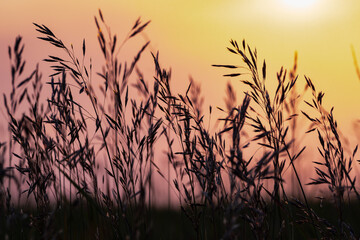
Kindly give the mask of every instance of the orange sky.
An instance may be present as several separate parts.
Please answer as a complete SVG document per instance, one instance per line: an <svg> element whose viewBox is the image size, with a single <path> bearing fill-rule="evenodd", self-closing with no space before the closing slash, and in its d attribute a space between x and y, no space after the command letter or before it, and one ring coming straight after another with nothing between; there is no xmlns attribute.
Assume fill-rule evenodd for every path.
<svg viewBox="0 0 360 240"><path fill-rule="evenodd" d="M100 70L101 61L96 62L96 58L100 52L97 45L96 32L93 16L97 14L97 9L101 8L106 19L112 29L121 39L139 16L152 22L145 32L152 42L151 48L160 51L162 65L173 68L174 84L184 89L188 82L188 76L191 75L202 84L202 89L205 94L206 103L215 106L223 106L223 101L227 79L221 76L227 71L213 68L210 64L241 64L240 59L226 51L230 38L241 41L244 37L251 46L256 46L260 59L265 58L268 66L269 82L275 81L275 72L282 66L291 67L295 50L299 53L299 75L305 74L311 77L318 89L325 92L325 105L335 105L335 116L339 121L341 126L346 132L350 131L351 122L360 117L358 109L360 84L354 69L350 47L352 43L360 59L360 0L315 0L307 8L293 7L286 4L286 0L195 0L189 1L181 0L142 0L72 1L18 0L16 1L2 1L0 9L0 69L3 87L1 93L8 91L10 75L7 54L7 46L12 43L18 34L22 35L26 44L25 53L29 66L51 54L58 54L54 48L37 39L32 22L45 24L67 43L73 43L80 50L82 39L86 39L89 51L95 62L95 69ZM232 79L238 93L242 92L241 85L238 80ZM153 68L149 66L144 66L151 76ZM41 63L42 69L46 70L46 63ZM303 83L305 78L298 79Z"/></svg>
<svg viewBox="0 0 360 240"><path fill-rule="evenodd" d="M335 116L346 137L355 135L352 126L353 121L360 118L359 104L360 100L360 82L356 75L350 46L353 45L360 60L360 0L314 0L307 8L293 7L287 3L291 0L133 0L73 1L18 0L0 2L0 74L2 87L0 93L10 92L10 76L7 46L12 45L16 36L20 34L24 37L25 47L25 57L28 63L28 70L50 54L57 55L62 53L35 37L39 36L31 22L46 25L69 46L71 42L81 55L82 39L86 39L88 52L87 56L92 57L95 71L101 71L102 59L96 37L97 33L93 18L100 7L113 32L118 34L118 39L123 39L137 18L141 16L144 21L148 20L152 21L145 33L151 41L151 50L160 50L160 60L164 67L172 67L174 85L182 92L187 88L189 74L201 84L207 105L224 107L225 86L228 79L221 76L228 71L211 67L212 64L242 64L241 59L231 54L226 49L231 38L240 41L245 38L250 45L258 49L260 63L265 57L268 68L267 80L270 85L276 81L276 73L281 67L292 68L294 52L298 50L299 62L299 84L304 84L304 73L311 78L318 89L326 92L324 101L326 106L335 106ZM150 80L154 73L150 53L145 53L143 61L143 69ZM44 74L43 82L47 80L46 75L50 74L47 63L41 62L40 66ZM238 93L243 92L243 86L238 79L231 79ZM146 40L138 37L137 42L129 48L135 52ZM133 56L126 48L120 54L124 57ZM0 131L6 128L6 122L1 122ZM357 142L352 142L350 148L354 148ZM313 156L311 150L304 153ZM302 110L309 110L305 106Z"/></svg>

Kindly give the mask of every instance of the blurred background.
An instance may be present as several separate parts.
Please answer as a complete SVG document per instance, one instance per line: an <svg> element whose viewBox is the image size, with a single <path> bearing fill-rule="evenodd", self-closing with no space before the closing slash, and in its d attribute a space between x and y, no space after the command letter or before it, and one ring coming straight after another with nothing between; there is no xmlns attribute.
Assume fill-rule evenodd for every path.
<svg viewBox="0 0 360 240"><path fill-rule="evenodd" d="M269 88L274 89L276 82L276 73L283 66L289 70L293 65L295 51L298 51L298 84L300 93L305 83L304 75L310 77L316 86L317 90L325 92L324 104L329 109L334 106L334 114L345 137L349 139L349 147L353 149L359 140L360 132L356 122L360 117L359 105L360 99L360 82L356 74L351 46L360 58L360 2L355 0L340 1L336 0L293 1L285 0L199 0L185 1L176 0L168 1L164 0L102 1L89 0L85 1L72 1L68 0L54 1L37 0L0 1L0 62L1 94L9 92L11 87L10 63L8 59L8 45L12 45L17 35L22 35L25 43L24 56L27 62L27 70L32 69L38 62L43 73L43 82L48 81L49 64L41 61L50 54L57 56L63 53L40 40L32 22L46 25L67 45L73 44L80 56L82 40L86 40L88 58L92 58L95 73L101 71L103 61L97 39L97 32L94 21L94 17L100 8L112 32L117 34L119 40L124 39L138 17L144 21L151 20L150 24L141 36L128 47L121 49L120 58L129 60L146 41L151 40L150 51L160 53L160 60L164 68L172 68L172 83L179 92L186 91L190 76L201 85L205 110L210 105L223 108L227 81L231 81L238 95L239 105L244 88L238 78L226 78L221 75L228 73L223 69L213 68L211 64L227 64L242 65L241 59L227 51L230 38L241 42L244 38L250 46L257 48L260 63L265 59L268 67L267 79ZM143 57L140 66L147 79L151 81L154 74L154 67L149 50ZM7 121L0 123L1 133L7 129ZM94 73L93 83L95 87L97 79ZM300 121L306 128L308 121ZM5 116L3 108L0 113L3 118ZM305 105L301 105L301 109L308 110Z"/></svg>

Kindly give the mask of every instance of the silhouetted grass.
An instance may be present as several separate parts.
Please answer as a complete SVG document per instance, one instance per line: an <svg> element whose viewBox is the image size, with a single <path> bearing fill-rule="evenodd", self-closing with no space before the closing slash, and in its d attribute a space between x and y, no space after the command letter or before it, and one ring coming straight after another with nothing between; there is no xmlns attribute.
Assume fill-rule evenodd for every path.
<svg viewBox="0 0 360 240"><path fill-rule="evenodd" d="M171 72L161 63L159 53L152 53L155 69L153 81L146 81L137 62L147 50L149 41L139 49L132 62L128 63L119 57L119 50L146 28L149 22L143 23L138 19L122 42L110 30L100 10L99 17L95 17L98 39L104 62L102 72L94 73L91 59L88 59L86 41L82 41L81 56L77 56L72 45L68 46L45 25L34 24L40 39L62 51L62 55L49 57L43 60L51 64L52 74L43 81L38 66L27 76L22 55L24 48L21 37L17 38L13 47L9 47L12 89L10 93L3 96L3 103L7 113L10 139L0 145L0 194L1 202L0 237L13 239L43 238L86 239L260 239L358 239L360 227L352 215L359 204L359 195L353 169L356 157L357 146L351 155L347 155L332 109L328 112L322 105L324 94L316 91L311 79L305 76L306 84L304 92L298 94L297 55L292 70L280 69L275 78L277 85L275 92L269 92L268 81L274 81L267 73L266 62L258 63L257 51L244 42L230 41L229 51L240 57L241 65L212 65L231 71L223 76L239 79L246 88L243 99L238 101L232 85L228 83L225 101L226 109L209 107L205 112L200 86L192 78L185 94L171 88ZM312 162L317 176L304 182L300 179L297 164L307 147L296 137L305 134L316 134L320 159ZM305 192L304 185L326 185L329 194L319 201L312 195ZM168 188L168 209L162 209L155 203L155 189ZM297 121L300 113L310 121L308 132L300 134ZM219 127L213 132L203 120L212 117L214 111L221 115L217 123ZM306 90L312 91L312 99L304 101L312 109L299 110L299 104ZM170 191L174 191L178 199L178 207L170 208ZM158 164L160 156L165 148L168 163L165 168ZM101 79L103 83L98 90L91 84L94 78ZM167 186L154 181L154 174L159 175ZM44 82L51 92L42 91ZM132 88L138 91L138 96L132 94ZM329 209L337 209L331 215ZM42 93L47 100L42 102Z"/></svg>

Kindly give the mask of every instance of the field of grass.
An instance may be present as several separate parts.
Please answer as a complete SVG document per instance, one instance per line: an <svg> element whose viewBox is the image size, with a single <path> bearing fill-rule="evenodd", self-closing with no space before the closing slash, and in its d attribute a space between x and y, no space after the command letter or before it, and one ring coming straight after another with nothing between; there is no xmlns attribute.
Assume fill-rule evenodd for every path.
<svg viewBox="0 0 360 240"><path fill-rule="evenodd" d="M223 69L225 76L238 79L244 84L244 99L237 100L232 85L228 84L224 109L202 106L201 89L192 80L186 92L180 93L171 87L171 71L161 63L160 53L152 53L155 70L152 83L145 81L141 69L137 64L150 43L143 44L132 62L126 63L118 58L117 52L146 28L149 23L137 20L122 43L112 34L100 10L95 20L99 44L103 55L104 63L102 72L95 73L86 53L86 41L83 42L80 56L45 25L34 24L40 40L57 48L62 55L49 57L43 61L50 62L52 73L51 77L42 77L38 67L28 75L22 55L24 48L21 36L16 39L14 46L9 47L9 58L11 62L12 90L3 96L3 105L8 117L9 140L0 144L0 239L7 239L359 239L360 225L356 217L359 212L360 197L353 168L357 165L357 146L351 154L347 153L332 110L322 106L324 93L317 90L311 79L307 77L305 90L299 93L296 89L298 78L296 56L292 70L280 69L276 76L268 76L265 61L258 61L257 51L244 41L230 41L229 52L239 57L239 62L232 65L212 65ZM297 140L297 134L311 134L315 136L321 161L316 160L312 164L317 176L304 182L299 176L300 170L296 165L308 145ZM159 207L154 200L155 189L164 187L176 193L178 203L171 207ZM324 186L324 198L318 199L304 190L305 185ZM209 118L215 110L220 114L217 131L210 131L204 120ZM308 119L309 127L306 133L299 133L298 119L301 114ZM156 161L164 148L168 163L165 168ZM91 83L95 77L104 83L99 89L94 89ZM271 93L267 85L267 81L276 81L278 87ZM167 186L158 186L154 178L161 176ZM285 186L290 174L293 181L291 191ZM300 102L306 102L307 109L299 109ZM52 91L43 91L43 83ZM304 96L305 91L312 96L308 99Z"/></svg>

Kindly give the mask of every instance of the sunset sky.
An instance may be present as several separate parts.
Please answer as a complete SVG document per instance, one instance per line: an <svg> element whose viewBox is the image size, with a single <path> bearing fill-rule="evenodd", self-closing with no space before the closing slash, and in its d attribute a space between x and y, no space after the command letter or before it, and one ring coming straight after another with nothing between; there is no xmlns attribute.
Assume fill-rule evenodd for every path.
<svg viewBox="0 0 360 240"><path fill-rule="evenodd" d="M25 47L25 57L28 63L28 68L43 59L49 54L56 55L59 51L37 39L38 34L32 24L34 22L46 25L67 44L73 43L80 54L82 39L86 39L89 51L88 56L94 59L95 70L100 71L102 63L96 37L96 29L93 18L100 7L113 32L118 34L119 39L123 38L140 15L144 21L152 20L144 35L135 40L141 45L147 38L151 40L150 50L160 52L160 59L164 67L173 68L173 83L181 92L186 87L190 75L201 84L207 105L222 106L227 79L221 75L229 72L211 67L211 64L242 64L240 57L232 56L226 49L231 38L240 41L244 39L252 46L257 48L260 61L265 58L268 66L269 85L275 81L276 72L282 66L289 68L293 65L294 52L298 50L300 85L304 84L303 74L311 77L318 89L325 92L325 106L335 106L335 117L339 120L341 128L346 132L350 132L353 120L360 119L359 103L360 99L360 82L356 75L351 52L351 44L360 59L360 0L312 0L302 1L280 0L196 0L188 1L172 0L96 1L92 0L84 1L54 1L36 0L32 1L19 0L15 1L0 1L0 69L2 85L1 93L9 91L10 76L7 46L12 45L16 36L20 34L24 37ZM243 91L239 79L231 79L238 94ZM144 64L143 68L150 77L153 73L152 62ZM45 76L49 73L46 63L40 63L41 68ZM150 53L146 54L145 59L150 59ZM123 55L127 56L125 49Z"/></svg>

